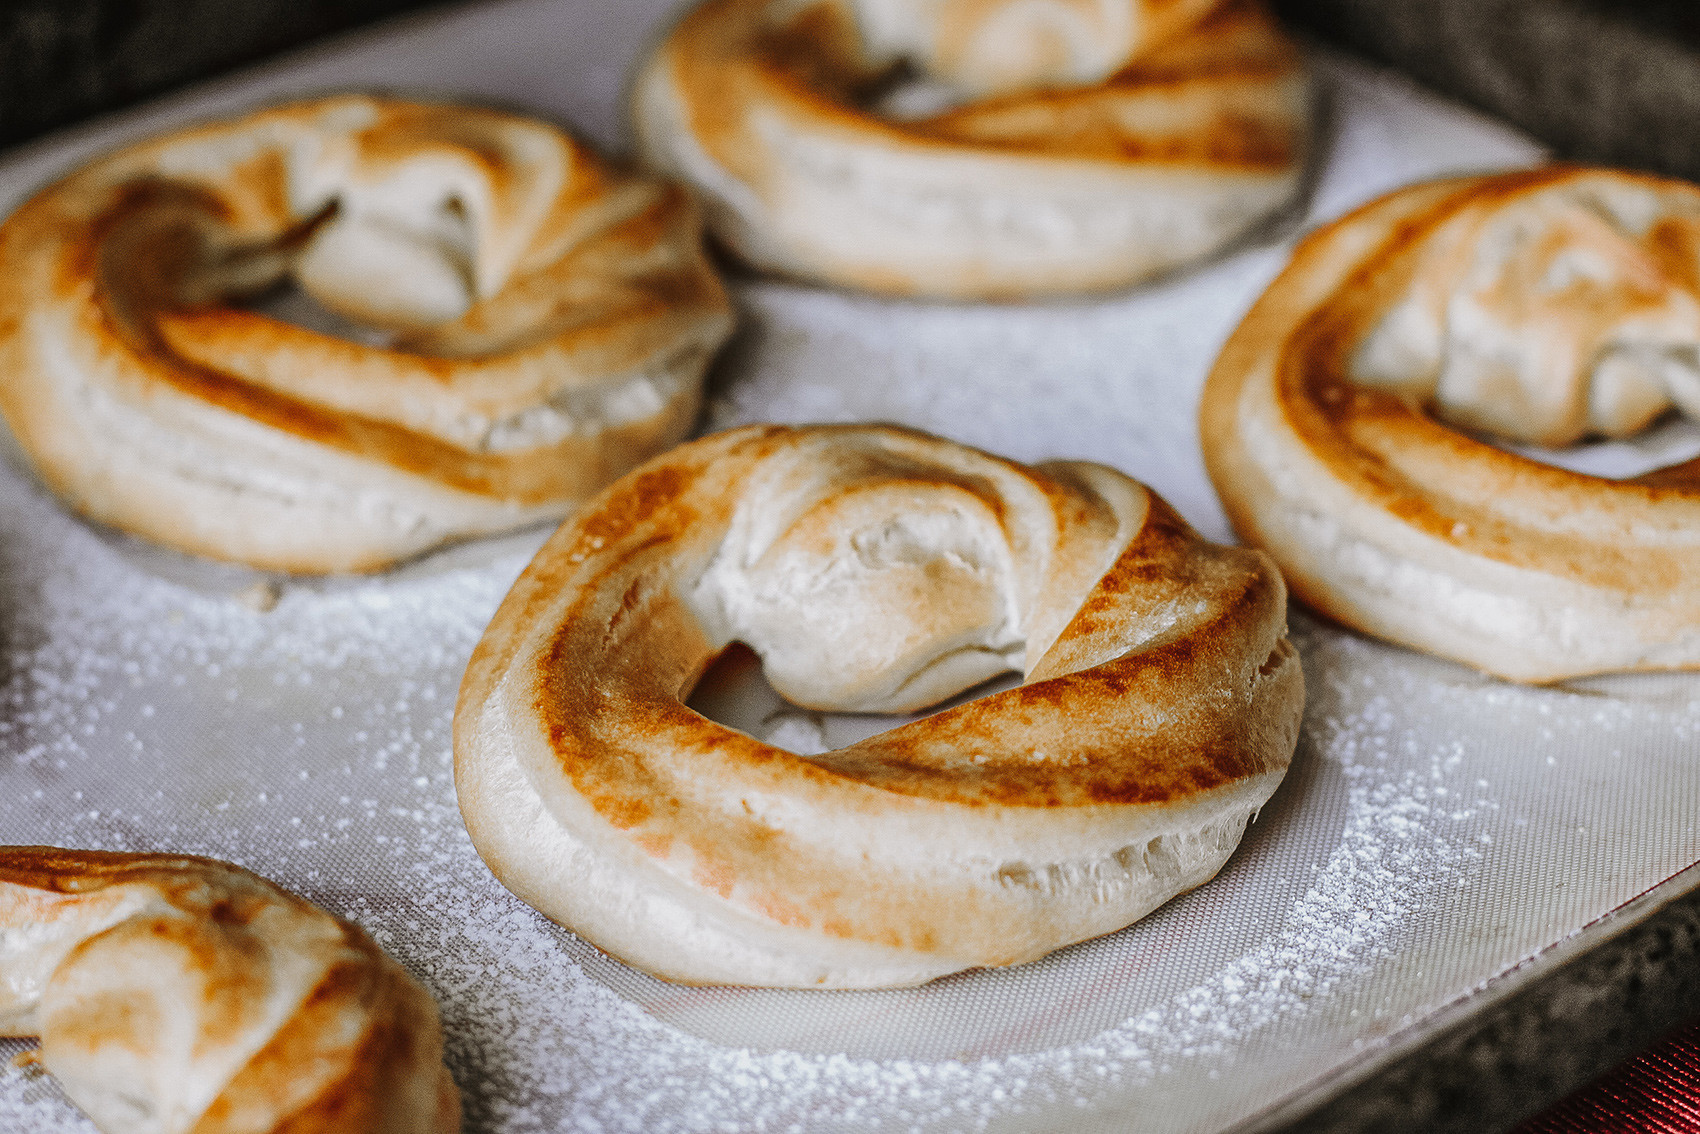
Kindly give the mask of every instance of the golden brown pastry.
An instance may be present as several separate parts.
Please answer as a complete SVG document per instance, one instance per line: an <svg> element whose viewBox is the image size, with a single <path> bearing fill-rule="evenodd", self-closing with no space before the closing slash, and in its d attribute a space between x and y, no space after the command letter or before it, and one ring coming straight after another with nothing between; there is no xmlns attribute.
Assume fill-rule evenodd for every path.
<svg viewBox="0 0 1700 1134"><path fill-rule="evenodd" d="M460 1129L459 1095L442 1061L442 1033L432 997L360 929L230 863L195 857L65 850L48 847L0 847L0 1036L40 1036L40 1058L68 1095L107 1134L453 1134Z"/></svg>
<svg viewBox="0 0 1700 1134"><path fill-rule="evenodd" d="M641 151L652 165L693 184L704 197L711 232L746 261L766 270L894 294L971 298L1034 296L1118 287L1208 255L1236 239L1291 198L1299 184L1310 132L1307 78L1299 53L1254 0L710 0L687 14L644 65L634 87L633 110Z"/></svg>
<svg viewBox="0 0 1700 1134"><path fill-rule="evenodd" d="M1299 598L1350 626L1517 680L1543 681L1605 671L1694 668L1700 662L1700 463L1689 461L1624 481L1583 475L1496 446L1481 435L1546 446L1631 434L1673 407L1700 416L1700 187L1638 174L1566 167L1433 182L1401 189L1310 235L1231 338L1206 384L1200 421L1208 468L1239 533L1275 556Z"/></svg>
<svg viewBox="0 0 1700 1134"><path fill-rule="evenodd" d="M1031 468L890 425L738 429L683 445L622 479L560 529L514 586L472 657L456 708L455 743L458 797L474 843L500 879L526 901L627 962L672 981L786 986L871 987L917 984L966 967L1016 964L1121 927L1214 875L1285 773L1297 737L1304 678L1285 633L1285 593L1279 574L1260 553L1208 544L1140 484L1102 465L1061 462ZM754 647L774 687L800 706L844 712L903 712L928 706L1001 672L1022 672L1025 683L808 759L707 720L682 704L708 663L734 641Z"/></svg>
<svg viewBox="0 0 1700 1134"><path fill-rule="evenodd" d="M630 467L681 438L694 421L704 366L731 326L728 301L701 251L697 211L681 188L616 172L555 126L501 111L349 95L289 104L159 137L102 157L43 190L0 226L0 409L43 479L80 513L185 551L290 571L373 569L454 539L561 515ZM333 336L234 305L287 279L335 314L374 330L368 342Z"/></svg>

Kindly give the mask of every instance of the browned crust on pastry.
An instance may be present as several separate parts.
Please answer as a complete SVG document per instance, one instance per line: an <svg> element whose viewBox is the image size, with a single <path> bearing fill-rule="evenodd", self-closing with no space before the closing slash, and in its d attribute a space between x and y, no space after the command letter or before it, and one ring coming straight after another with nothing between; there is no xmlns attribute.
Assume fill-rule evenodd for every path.
<svg viewBox="0 0 1700 1134"><path fill-rule="evenodd" d="M698 183L708 197L710 228L731 250L761 267L891 293L998 298L1123 286L1234 238L1291 196L1309 150L1310 102L1303 58L1257 0L1235 0L1181 22L1115 73L1095 83L998 94L909 120L870 110L869 98L890 79L888 67L867 57L848 5L823 1L786 10L768 0L708 0L685 15L657 50L639 82L635 105L641 143L649 161ZM934 256L950 269L856 253L792 233L806 223L828 224L828 210L893 240L882 213L917 208L909 193L932 206L957 210L946 227L983 225L985 256L942 244ZM1116 197L1161 201L1164 218L1144 237L1107 236L1097 248L1047 249L1026 268L1005 261L997 222L976 220L977 211L1017 210L1039 232L1083 222L1075 213L1117 212ZM1194 216L1178 205L1212 182L1211 197Z"/></svg>
<svg viewBox="0 0 1700 1134"><path fill-rule="evenodd" d="M1696 192L1690 187L1646 175L1559 165L1498 175L1464 177L1409 187L1372 202L1310 235L1229 340L1206 386L1200 413L1207 463L1236 531L1280 560L1290 586L1307 605L1355 627L1515 678L1545 680L1605 669L1695 668L1700 654L1658 654L1660 633L1672 644L1700 631L1700 595L1694 590L1696 540L1700 538L1700 459L1623 481L1588 475L1526 458L1449 426L1409 397L1353 382L1348 359L1395 298L1407 290L1427 238L1465 210L1486 214L1532 195L1605 181L1666 193ZM1523 579L1495 584L1508 599L1549 586L1552 612L1598 610L1598 633L1610 635L1610 608L1622 611L1624 635L1648 637L1644 662L1626 645L1623 664L1590 662L1548 642L1520 656L1517 642L1478 645L1449 640L1443 599L1436 599L1436 632L1425 635L1371 609L1378 604L1302 554L1281 516L1312 507L1331 512L1347 530L1394 559L1429 564L1459 579Z"/></svg>
<svg viewBox="0 0 1700 1134"><path fill-rule="evenodd" d="M140 419L158 413L176 429L195 413L255 423L284 443L300 443L346 458L330 476L369 477L442 508L446 526L503 527L567 508L686 433L695 417L701 371L730 326L729 301L701 250L697 208L682 188L621 173L554 128L500 111L340 96L268 109L146 142L99 159L44 190L0 225L0 360L14 375L0 390L0 408L48 483L80 512L197 553L305 570L382 564L386 551L303 550L282 557L155 512L144 491L105 482L86 446L66 446L66 423L92 397L111 398ZM500 284L448 324L405 331L388 348L349 342L201 296L192 281L210 262L302 247L336 210L301 216L285 185L306 139L338 136L330 123L361 109L371 117L357 132L364 178L423 153L473 165L492 187L488 239L520 244L477 254L475 270ZM491 442L488 426L642 374L685 376L655 411L621 420L587 419L563 436L515 444ZM553 148L564 178L552 197L523 185L496 143L510 133ZM505 192L531 211L510 217ZM75 368L84 387L67 387L66 367ZM235 161L228 154L246 143L254 154Z"/></svg>
<svg viewBox="0 0 1700 1134"><path fill-rule="evenodd" d="M713 0L689 12L669 38L694 47L669 54L681 88L690 91L689 112L695 138L729 168L736 168L761 146L748 107L757 103L781 114L856 133L893 147L958 149L970 153L998 151L1070 161L1141 162L1266 171L1286 169L1303 158L1305 124L1248 105L1243 115L1227 110L1186 134L1147 133L1112 116L1117 105L1156 93L1179 100L1224 97L1231 107L1236 86L1261 91L1295 76L1303 66L1297 51L1257 0L1236 0L1099 84L1084 88L1040 90L991 98L932 116L902 122L873 116L858 104L865 88L880 78L860 57L854 27L830 4L816 4L785 23L763 26L750 43L728 39L726 29L740 25L731 8L751 6L751 0Z"/></svg>
<svg viewBox="0 0 1700 1134"><path fill-rule="evenodd" d="M1206 544L1163 501L1150 497L1139 526L1106 546L1113 555L1070 601L1078 605L1023 686L958 706L819 757L803 758L706 719L681 703L723 644L709 639L687 596L763 469L811 446L886 446L906 463L937 458L937 472L903 463L912 484L982 481L984 495L1007 494L997 524L1025 523L1034 502L1069 525L1107 506L1067 469L1033 470L896 427L763 427L721 434L676 449L614 485L556 536L521 577L473 654L456 707L457 784L473 840L502 879L547 912L643 967L686 982L729 978L656 962L618 934L602 935L535 882L487 785L526 777L544 810L614 863L634 859L627 898L677 885L731 917L831 940L911 953L935 971L1028 959L1093 931L1070 927L1113 918L1101 908L1048 915L1015 867L947 866L916 860L900 883L869 859L847 877L849 849L821 828L843 823L851 846L900 844L911 830L965 830L963 857L993 854L1015 861L1053 836L1112 860L1140 830L1229 822L1234 800L1266 798L1285 770L1295 742L1303 676L1284 634L1284 585L1260 553ZM966 849L1001 824L1012 832L999 851ZM735 980L790 983L799 978L750 971ZM1132 869L1121 860L1081 870Z"/></svg>
<svg viewBox="0 0 1700 1134"><path fill-rule="evenodd" d="M77 1100L103 1114L105 1092L146 1090L144 1083L172 1091L217 1073L222 1049L252 1049L258 1031L277 1026L225 1081L191 1128L194 1134L239 1130L284 1134L357 1134L396 1130L451 1134L459 1128L459 1094L441 1061L442 1035L432 998L359 928L233 865L202 857L71 850L49 847L0 847L0 928L21 931L9 958L23 980L8 991L36 997L32 1014L41 1027L44 1061ZM309 979L282 1020L272 1022L283 983ZM34 984L34 949L68 949ZM179 1114L187 1096L143 1100L162 1118ZM194 1034L189 1049L164 1039L181 1031L166 1015L183 1017ZM176 998L180 972L203 1000L188 1003ZM300 959L274 970L271 950L300 950ZM107 1081L101 1069L117 1067L119 1081ZM161 957L169 957L166 971L149 967ZM132 1083L134 1067L148 1069ZM83 973L98 974L92 988Z"/></svg>

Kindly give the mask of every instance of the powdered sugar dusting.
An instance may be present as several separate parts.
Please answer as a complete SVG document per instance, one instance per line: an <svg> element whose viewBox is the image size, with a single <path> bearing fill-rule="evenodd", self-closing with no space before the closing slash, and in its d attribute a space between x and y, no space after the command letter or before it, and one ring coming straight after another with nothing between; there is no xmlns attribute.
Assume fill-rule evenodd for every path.
<svg viewBox="0 0 1700 1134"><path fill-rule="evenodd" d="M1204 1130L1244 1117L1589 920L1697 853L1692 823L1635 821L1697 792L1695 700L1622 678L1610 690L1518 689L1298 619L1310 691L1305 736L1292 774L1219 879L1126 931L1014 971L969 974L910 992L854 994L672 989L611 962L505 894L470 848L452 796L450 734L453 698L466 657L537 536L473 548L386 578L283 587L269 614L242 600L254 576L189 563L95 535L11 476L0 479L0 540L6 571L0 839L199 852L241 861L362 924L428 984L443 1006L450 1065L465 1090L471 1131L991 1127L1061 1112L1110 1125L1133 1107L1149 1129ZM0 1071L0 1129L88 1130L46 1080Z"/></svg>
<svg viewBox="0 0 1700 1134"><path fill-rule="evenodd" d="M451 1066L466 1089L470 1129L781 1129L818 1124L975 1128L1056 1105L1099 1111L1153 1083L1217 1071L1259 1035L1313 1013L1316 1002L1372 971L1436 889L1467 873L1478 859L1457 835L1474 813L1436 807L1444 766L1390 735L1386 695L1355 705L1323 697L1303 761L1314 764L1313 784L1336 777L1344 787L1279 804L1283 826L1301 821L1313 804L1344 808L1316 869L1254 947L1197 980L1157 981L1143 1010L1077 1041L1030 1051L1006 1004L986 1003L977 1059L870 1058L718 1042L665 1022L689 1014L659 1002L641 1006L586 970L616 968L500 890L470 847L454 805L448 742L453 696L465 658L523 559L523 552L390 578L284 590L274 610L261 614L239 598L249 583L209 570L218 586L177 583L142 568L153 554L115 546L60 515L49 502L14 491L0 523L6 546L30 551L8 565L8 591L18 603L6 640L7 784L19 786L0 807L3 837L85 846L205 852L244 863L359 921L429 984L444 1008ZM0 1078L0 1124L47 1131L85 1128L47 1083L10 1071ZM1089 992L1104 957L1141 948L1140 929L1071 951ZM1222 881L1252 895L1265 862ZM867 997L803 993L826 1007ZM669 989L675 1002L716 995Z"/></svg>
<svg viewBox="0 0 1700 1134"><path fill-rule="evenodd" d="M1011 971L971 973L900 993L823 993L671 988L612 962L507 895L475 856L454 805L450 746L452 705L466 656L539 534L464 549L385 577L304 585L189 562L93 534L17 476L0 471L0 841L208 853L245 864L363 924L438 996L471 1131L1067 1128L1217 1130L1312 1083L1700 857L1700 701L1692 678L1616 680L1523 690L1295 618L1311 694L1293 771L1219 878L1125 931ZM1091 456L1148 479L1209 534L1227 534L1196 449L1196 393L1217 346L1284 253L1264 246L1145 291L1052 307L965 308L894 304L754 281L739 285L745 337L720 369L711 421L896 418L1028 459ZM624 55L643 39L620 12L515 0L472 8L267 77L247 95L345 83L402 87L419 76L520 104L563 107L611 132ZM1534 160L1530 145L1372 72L1326 62L1339 115L1312 216L1331 216L1383 187L1437 172ZM52 1084L6 1062L28 1044L0 1040L0 1131L90 1132ZM4 172L0 195L15 200L71 153L44 149ZM607 95L524 84L581 76ZM562 44L600 55L584 68L560 66ZM589 37L561 33L568 19L604 20Z"/></svg>

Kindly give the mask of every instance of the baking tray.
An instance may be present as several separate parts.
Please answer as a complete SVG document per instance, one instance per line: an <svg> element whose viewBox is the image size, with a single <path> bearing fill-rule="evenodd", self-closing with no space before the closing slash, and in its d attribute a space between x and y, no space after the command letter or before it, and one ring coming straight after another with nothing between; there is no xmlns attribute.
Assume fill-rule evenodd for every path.
<svg viewBox="0 0 1700 1134"><path fill-rule="evenodd" d="M1287 1118L1609 931L1609 911L1691 886L1700 852L1700 717L1694 677L1642 676L1524 689L1293 615L1311 694L1294 769L1218 879L1126 930L1017 969L961 974L912 991L846 993L674 988L615 963L510 897L483 868L461 827L452 789L449 719L460 672L488 617L545 532L467 544L377 578L286 581L176 556L72 520L23 473L0 469L0 841L194 852L236 860L364 925L438 996L470 1131L894 1129L1218 1130ZM1214 352L1306 226L1413 178L1539 161L1532 142L1385 74L1318 53L1328 125L1304 208L1231 255L1153 286L1086 302L978 307L888 301L751 278L734 279L743 327L715 369L705 429L757 421L900 421L1027 460L1067 456L1105 461L1149 482L1209 536L1230 535L1198 456L1194 405ZM624 148L619 95L628 64L667 18L670 5L512 1L409 18L27 147L0 159L0 209L85 155L151 130L295 94L359 86L498 101L560 119L607 148ZM0 1071L0 1130L91 1131L44 1076ZM1624 472L1700 447L1700 430L1672 425L1633 444L1594 447L1565 459ZM797 745L831 741L859 723L768 706L748 723ZM26 1045L0 1041L0 1063Z"/></svg>

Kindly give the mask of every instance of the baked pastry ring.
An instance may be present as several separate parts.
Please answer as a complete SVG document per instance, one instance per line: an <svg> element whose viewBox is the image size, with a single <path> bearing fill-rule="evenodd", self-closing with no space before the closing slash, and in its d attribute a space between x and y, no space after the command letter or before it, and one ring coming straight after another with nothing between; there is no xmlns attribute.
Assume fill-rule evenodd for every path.
<svg viewBox="0 0 1700 1134"><path fill-rule="evenodd" d="M894 294L962 298L1022 297L1114 288L1211 254L1246 232L1292 197L1300 183L1309 133L1309 89L1302 59L1257 0L709 0L685 16L642 67L632 95L640 151L653 166L693 184L704 197L711 232L745 261L771 271ZM949 107L911 115L889 104L917 91ZM918 88L899 80L917 69L931 82Z"/></svg>
<svg viewBox="0 0 1700 1134"><path fill-rule="evenodd" d="M64 850L48 847L0 847L0 1036L40 1036L40 1058L72 1100L107 1134L452 1134L460 1129L459 1093L441 1060L443 1043L436 1006L428 993L360 929L230 863L195 857Z"/></svg>
<svg viewBox="0 0 1700 1134"><path fill-rule="evenodd" d="M966 967L1016 964L1122 927L1215 874L1285 773L1297 738L1304 678L1285 633L1285 588L1261 553L1209 544L1140 484L1104 466L1065 462L1029 468L920 433L887 426L736 429L676 448L620 481L561 528L515 585L474 653L456 705L455 744L458 799L474 843L499 878L522 899L630 964L676 982L848 988L914 985ZM705 719L682 704L707 665L734 640L754 647L778 691L805 707L854 712L903 712L927 706L1003 671L1025 672L1024 684L807 759Z"/></svg>
<svg viewBox="0 0 1700 1134"><path fill-rule="evenodd" d="M1700 416L1700 187L1638 174L1556 167L1403 188L1310 235L1229 341L1205 387L1200 421L1207 465L1237 531L1276 557L1297 597L1333 618L1372 634L1521 681L1547 681L1596 672L1700 667L1700 462L1689 461L1624 481L1583 475L1497 447L1464 429L1545 445L1630 434L1673 406Z"/></svg>
<svg viewBox="0 0 1700 1134"><path fill-rule="evenodd" d="M694 421L705 363L731 328L728 301L700 246L698 213L682 188L617 173L553 125L494 110L344 95L286 105L152 139L98 159L40 192L0 226L0 408L42 478L80 513L185 551L277 569L311 572L376 568L450 540L559 516L635 464L682 438ZM385 344L349 341L228 304L288 278L334 313L389 332Z"/></svg>

